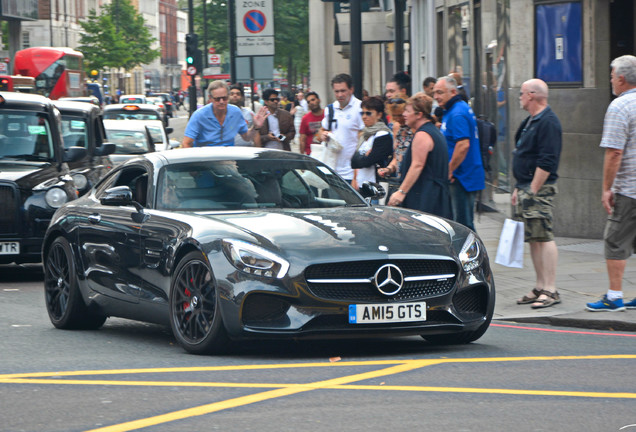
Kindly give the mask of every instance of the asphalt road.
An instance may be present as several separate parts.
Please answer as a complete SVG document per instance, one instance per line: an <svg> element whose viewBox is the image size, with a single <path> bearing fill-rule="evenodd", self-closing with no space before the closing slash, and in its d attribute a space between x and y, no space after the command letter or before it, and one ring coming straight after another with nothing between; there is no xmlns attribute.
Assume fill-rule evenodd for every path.
<svg viewBox="0 0 636 432"><path fill-rule="evenodd" d="M7 431L184 431L321 431L330 430L377 431L384 430L511 431L636 431L635 391L631 373L636 367L636 334L592 331L496 322L478 342L461 346L434 347L418 337L348 341L280 342L246 342L225 356L194 356L185 353L176 343L168 328L112 318L98 331L63 331L52 328L43 303L42 274L40 266L0 266L0 430Z"/></svg>

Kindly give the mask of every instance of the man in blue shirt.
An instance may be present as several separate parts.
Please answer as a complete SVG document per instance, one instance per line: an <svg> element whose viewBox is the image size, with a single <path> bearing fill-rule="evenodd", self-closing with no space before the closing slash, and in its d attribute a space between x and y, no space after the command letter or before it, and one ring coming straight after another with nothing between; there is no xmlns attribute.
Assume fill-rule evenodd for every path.
<svg viewBox="0 0 636 432"><path fill-rule="evenodd" d="M229 94L229 86L223 81L218 80L212 82L208 87L208 93L212 102L204 106L193 113L186 128L182 142L181 147L224 146L233 146L235 137L238 133L246 141L252 141L257 133L255 129L261 127L268 114L267 108L262 108L253 118L254 122L252 127L248 129L240 108L228 104Z"/></svg>
<svg viewBox="0 0 636 432"><path fill-rule="evenodd" d="M449 173L451 200L454 220L474 230L474 209L477 192L485 188L485 175L481 155L476 119L472 110L458 93L457 83L453 77L446 76L438 79L434 86L434 98L443 110L441 130L446 139L449 153Z"/></svg>

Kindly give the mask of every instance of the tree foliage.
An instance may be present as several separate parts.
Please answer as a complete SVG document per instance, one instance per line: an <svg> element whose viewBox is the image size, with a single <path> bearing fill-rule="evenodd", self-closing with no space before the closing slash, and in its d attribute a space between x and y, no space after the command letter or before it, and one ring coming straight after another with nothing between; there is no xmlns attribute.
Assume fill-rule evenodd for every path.
<svg viewBox="0 0 636 432"><path fill-rule="evenodd" d="M80 22L83 30L78 49L84 54L86 64L89 69L102 69L106 67L131 69L142 64L148 64L161 55L160 49L151 49L151 45L156 41L146 27L145 20L136 11L130 0L113 0L112 3L102 6L99 16L95 10L91 10L86 21Z"/></svg>

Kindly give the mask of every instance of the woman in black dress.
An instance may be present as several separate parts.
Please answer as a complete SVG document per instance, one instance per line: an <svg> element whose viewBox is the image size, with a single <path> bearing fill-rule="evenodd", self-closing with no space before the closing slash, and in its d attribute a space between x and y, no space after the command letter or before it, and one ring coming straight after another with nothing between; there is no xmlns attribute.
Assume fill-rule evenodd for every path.
<svg viewBox="0 0 636 432"><path fill-rule="evenodd" d="M399 190L391 195L388 205L404 207L429 213L446 218L452 218L448 180L448 152L445 138L434 124L431 117L432 99L423 92L419 92L408 99L403 115L408 126L415 130L415 135L403 158L400 168L401 176Z"/></svg>

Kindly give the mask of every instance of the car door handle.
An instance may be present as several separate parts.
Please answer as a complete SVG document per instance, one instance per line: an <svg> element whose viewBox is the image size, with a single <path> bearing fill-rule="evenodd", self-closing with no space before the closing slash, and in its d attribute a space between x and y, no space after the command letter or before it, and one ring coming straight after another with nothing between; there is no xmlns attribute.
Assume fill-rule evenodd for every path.
<svg viewBox="0 0 636 432"><path fill-rule="evenodd" d="M92 214L88 216L88 218L89 222L93 224L97 224L101 221L101 217L102 218L100 214Z"/></svg>

